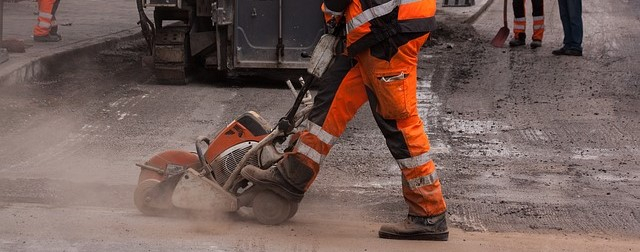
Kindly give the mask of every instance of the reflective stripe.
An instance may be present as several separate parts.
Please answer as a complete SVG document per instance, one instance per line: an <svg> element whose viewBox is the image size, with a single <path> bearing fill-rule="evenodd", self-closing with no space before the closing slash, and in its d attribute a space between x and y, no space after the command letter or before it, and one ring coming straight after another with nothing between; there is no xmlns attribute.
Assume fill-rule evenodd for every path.
<svg viewBox="0 0 640 252"><path fill-rule="evenodd" d="M322 127L316 124L309 120L308 121L307 119L309 132L317 137L324 143L328 145L333 145L338 139L338 138L327 132L322 129Z"/></svg>
<svg viewBox="0 0 640 252"><path fill-rule="evenodd" d="M51 13L39 12L39 17L45 18L48 19L52 19L53 17L53 15Z"/></svg>
<svg viewBox="0 0 640 252"><path fill-rule="evenodd" d="M418 156L402 159L400 159L396 160L401 169L410 169L418 167L423 165L427 163L431 160L429 153L429 151Z"/></svg>
<svg viewBox="0 0 640 252"><path fill-rule="evenodd" d="M49 23L40 21L39 23L38 21L38 26L41 27L46 28L50 28L51 26L51 24Z"/></svg>
<svg viewBox="0 0 640 252"><path fill-rule="evenodd" d="M525 25L514 25L514 30L523 30L525 29Z"/></svg>
<svg viewBox="0 0 640 252"><path fill-rule="evenodd" d="M544 25L534 25L533 28L535 30L537 30L544 29Z"/></svg>
<svg viewBox="0 0 640 252"><path fill-rule="evenodd" d="M308 146L300 141L299 140L297 144L296 145L297 152L305 156L312 160L319 165L320 165L323 159L324 159L324 155L321 154L314 149Z"/></svg>
<svg viewBox="0 0 640 252"><path fill-rule="evenodd" d="M526 18L524 17L520 18L514 18L514 21L517 22L526 22Z"/></svg>
<svg viewBox="0 0 640 252"><path fill-rule="evenodd" d="M437 174L435 170L434 172L431 173L431 174L413 179L407 181L408 185L412 191L420 187L426 186L428 185L432 185L439 179Z"/></svg>
<svg viewBox="0 0 640 252"><path fill-rule="evenodd" d="M407 4L420 1L422 0L391 0L383 4L365 10L361 13L352 19L346 24L347 28L347 33L348 33L366 23L378 17L383 16L392 12L395 7L402 4Z"/></svg>
<svg viewBox="0 0 640 252"><path fill-rule="evenodd" d="M533 21L537 21L544 20L544 16L534 16L533 19Z"/></svg>

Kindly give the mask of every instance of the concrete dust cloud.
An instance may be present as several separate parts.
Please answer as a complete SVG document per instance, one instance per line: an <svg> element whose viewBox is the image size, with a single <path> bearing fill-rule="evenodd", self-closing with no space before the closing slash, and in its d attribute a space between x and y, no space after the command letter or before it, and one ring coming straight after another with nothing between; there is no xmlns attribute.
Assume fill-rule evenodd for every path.
<svg viewBox="0 0 640 252"><path fill-rule="evenodd" d="M401 221L407 212L402 196L399 170L367 108L358 113L326 159L316 181L301 203L296 216L278 226L262 226L247 207L237 212L198 212L174 209L158 216L145 216L136 209L132 200L140 169L135 166L161 151L173 149L192 151L195 137L216 131L246 111L254 110L273 123L285 113L292 101L280 83L267 82L260 78L204 82L197 80L183 86L158 85L154 75L142 61L146 44L139 38L115 44L102 51L59 63L45 76L26 83L0 84L0 249L8 251L414 251L428 246L440 251L538 251L547 247L569 251L638 251L640 154L639 93L638 29L628 25L624 31L604 29L612 24L635 24L624 7L640 3L584 2L587 9L617 13L604 20L586 11L589 40L585 46L585 57L577 59L558 58L549 53L561 40L559 23L548 21L549 33L542 48L494 49L487 42L494 35L501 18L483 14L473 26L446 15L438 16L440 24L420 56L419 81L423 120L427 121L431 150L446 198L452 240L440 243L382 241L376 237L380 224Z"/></svg>

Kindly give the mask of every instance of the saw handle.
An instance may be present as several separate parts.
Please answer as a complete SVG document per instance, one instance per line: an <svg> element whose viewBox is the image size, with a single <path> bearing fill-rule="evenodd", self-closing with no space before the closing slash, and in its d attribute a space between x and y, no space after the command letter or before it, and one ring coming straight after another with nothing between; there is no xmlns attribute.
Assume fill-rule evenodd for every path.
<svg viewBox="0 0 640 252"><path fill-rule="evenodd" d="M292 132L295 127L295 116L299 108L302 101L309 89L313 81L313 75L309 84L306 84L303 78L301 76L299 80L302 86L297 95L294 104L287 114L278 121L277 128L281 130L286 135Z"/></svg>
<svg viewBox="0 0 640 252"><path fill-rule="evenodd" d="M196 149L196 153L201 164L204 169L205 173L205 176L209 176L206 174L212 174L212 169L210 165L206 160L204 153L200 145L204 142L208 147L210 144L210 139L204 136L199 136L196 140L195 145Z"/></svg>

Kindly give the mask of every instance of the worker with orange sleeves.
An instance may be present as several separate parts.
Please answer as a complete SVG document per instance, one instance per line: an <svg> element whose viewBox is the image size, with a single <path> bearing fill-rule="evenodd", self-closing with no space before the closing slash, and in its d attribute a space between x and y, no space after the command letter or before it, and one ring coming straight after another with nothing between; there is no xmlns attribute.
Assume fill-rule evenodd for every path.
<svg viewBox="0 0 640 252"><path fill-rule="evenodd" d="M419 116L417 108L417 65L419 52L435 25L436 0L325 0L322 9L327 19L341 19L345 21L346 47L334 60L322 77L314 82L319 89L307 121L307 128L300 135L294 146L293 151L285 153L284 158L274 166L264 170L254 166L243 167L242 176L254 183L265 187L292 201L299 202L318 174L320 166L359 108L368 101L376 122L385 137L387 146L400 168L403 195L408 208L408 217L402 223L383 225L379 231L379 237L391 239L436 240L448 240L448 230L445 215L446 207L435 165L429 154L430 146L423 122Z"/></svg>
<svg viewBox="0 0 640 252"><path fill-rule="evenodd" d="M512 1L514 16L514 37L509 43L510 47L522 46L526 44L526 34L525 32L526 28L525 5L525 0L514 0ZM531 0L532 6L533 32L532 41L529 46L533 49L542 46L542 42L544 30L544 0Z"/></svg>
<svg viewBox="0 0 640 252"><path fill-rule="evenodd" d="M38 15L38 22L34 28L33 34L34 36L34 41L39 42L56 42L62 39L60 35L57 32L58 27L56 23L55 13L56 13L60 0L38 0L38 6L39 10Z"/></svg>

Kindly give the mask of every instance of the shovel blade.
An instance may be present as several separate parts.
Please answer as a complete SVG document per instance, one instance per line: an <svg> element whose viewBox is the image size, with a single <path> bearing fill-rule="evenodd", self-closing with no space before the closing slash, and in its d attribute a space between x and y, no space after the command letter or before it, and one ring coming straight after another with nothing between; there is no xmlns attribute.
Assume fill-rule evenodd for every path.
<svg viewBox="0 0 640 252"><path fill-rule="evenodd" d="M491 42L491 44L495 47L501 48L504 46L505 42L508 37L510 32L509 28L505 26L500 29Z"/></svg>

